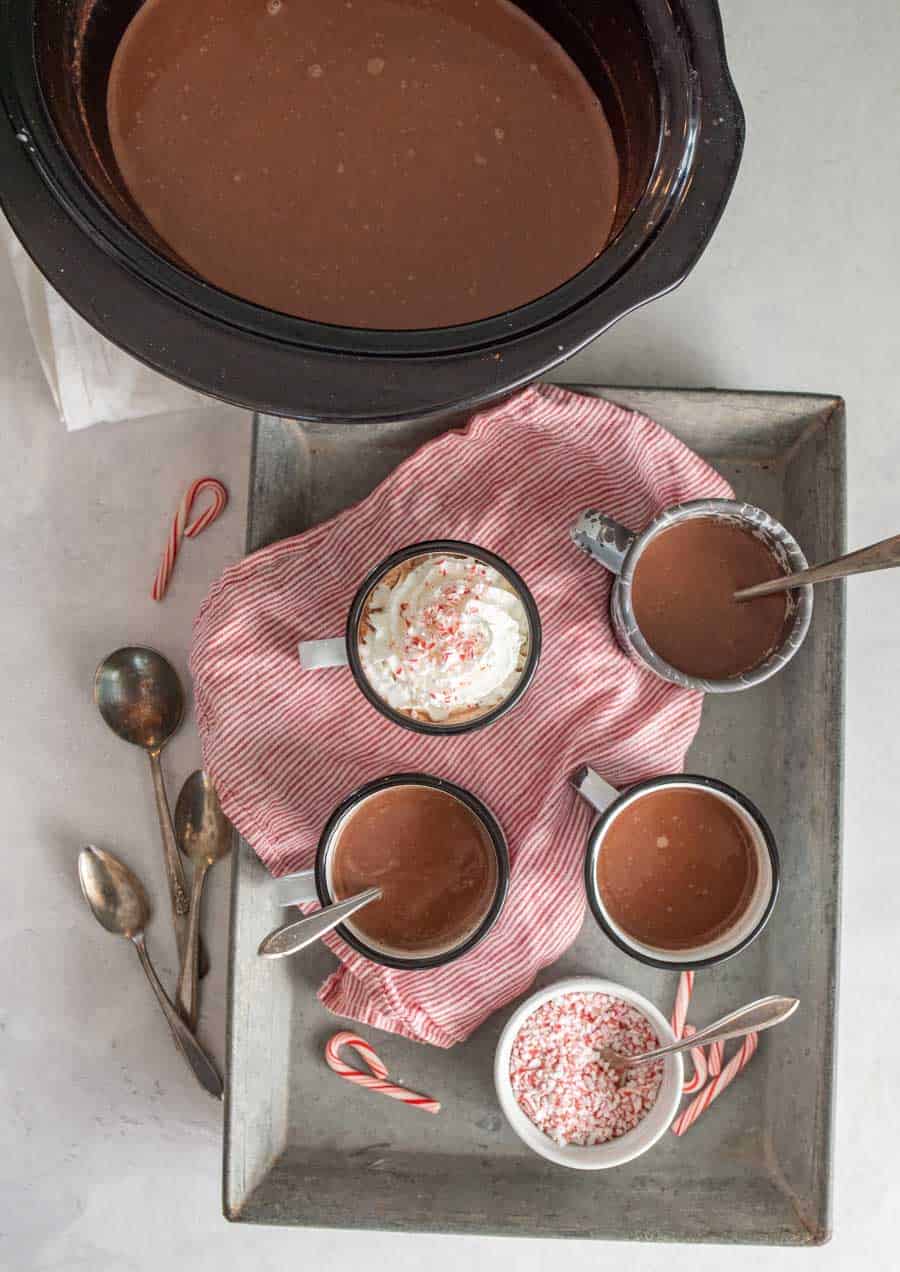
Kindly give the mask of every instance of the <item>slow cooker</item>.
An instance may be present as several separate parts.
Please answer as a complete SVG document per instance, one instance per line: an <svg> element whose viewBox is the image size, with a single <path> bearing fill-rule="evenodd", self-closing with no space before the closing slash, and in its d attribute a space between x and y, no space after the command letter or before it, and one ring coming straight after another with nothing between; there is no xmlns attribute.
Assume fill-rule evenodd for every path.
<svg viewBox="0 0 900 1272"><path fill-rule="evenodd" d="M141 361L184 384L239 405L284 416L333 421L400 419L463 410L490 401L548 372L635 308L671 289L686 277L710 239L733 185L743 145L744 116L728 70L717 3L713 0L524 0L519 4L565 48L597 93L613 132L621 169L620 201L612 240L595 261L555 290L512 311L471 324L415 331L365 330L317 323L268 310L217 289L169 258L127 193L112 155L104 110L107 81L114 50L141 0L0 0L0 92L5 109L0 128L0 201L13 228L46 278L90 324Z"/></svg>

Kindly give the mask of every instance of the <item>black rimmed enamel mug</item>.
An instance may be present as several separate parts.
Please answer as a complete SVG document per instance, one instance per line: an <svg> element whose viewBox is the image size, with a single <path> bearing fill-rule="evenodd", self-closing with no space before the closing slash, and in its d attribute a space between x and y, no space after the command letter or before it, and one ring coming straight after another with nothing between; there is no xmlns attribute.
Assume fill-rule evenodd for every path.
<svg viewBox="0 0 900 1272"><path fill-rule="evenodd" d="M483 908L466 927L452 938L425 949L418 943L415 952L375 941L350 917L334 929L347 944L372 962L403 970L421 970L446 965L464 956L482 942L496 923L504 906L509 886L510 866L506 840L500 824L482 801L466 789L452 782L425 773L411 772L390 775L370 782L353 792L336 807L326 823L319 841L314 868L276 879L274 892L283 906L318 900L324 908L345 899L336 895L334 879L335 854L343 831L349 821L367 801L385 791L408 787L442 792L461 803L475 819L492 849L495 869L492 891Z"/></svg>
<svg viewBox="0 0 900 1272"><path fill-rule="evenodd" d="M483 728L507 714L522 698L537 672L541 647L541 622L535 600L521 576L497 554L474 544L450 539L419 542L396 551L377 564L354 593L343 637L301 641L297 647L303 671L349 666L359 690L382 715L405 728L425 734L452 735ZM445 698L453 689L452 672L458 666L460 681L465 679L483 651L490 652L497 635L490 624L489 595L490 591L499 592L501 601L516 602L515 669L500 685L482 677L485 698L455 709ZM407 578L419 568L427 572L431 562L438 571L443 562L454 569L461 563L479 575L481 594L468 598L440 593L432 586L417 591L418 601L400 599L400 586L390 584L391 575ZM378 662L367 657L365 638L370 614L384 612L384 596L392 597L397 602ZM423 671L421 693L403 692L412 674L400 641L419 641ZM450 667L430 665L425 642L433 635L444 641ZM500 612L501 632L509 634L508 615ZM404 612L404 605L420 604L416 612ZM454 623L465 628L457 637L452 630ZM464 578L455 592L463 592Z"/></svg>
<svg viewBox="0 0 900 1272"><path fill-rule="evenodd" d="M747 948L765 928L776 902L780 880L779 856L772 831L759 809L744 794L716 779L692 774L667 775L643 781L623 791L616 790L587 765L576 771L571 778L575 790L600 814L589 835L584 858L584 880L589 906L598 925L619 948L647 965L670 970L695 970L721 963ZM751 892L724 931L691 947L668 948L643 942L627 931L611 914L598 883L598 865L607 836L616 819L636 802L656 791L673 788L700 791L721 801L738 820L754 853L755 871ZM672 907L679 905L679 896L671 897Z"/></svg>

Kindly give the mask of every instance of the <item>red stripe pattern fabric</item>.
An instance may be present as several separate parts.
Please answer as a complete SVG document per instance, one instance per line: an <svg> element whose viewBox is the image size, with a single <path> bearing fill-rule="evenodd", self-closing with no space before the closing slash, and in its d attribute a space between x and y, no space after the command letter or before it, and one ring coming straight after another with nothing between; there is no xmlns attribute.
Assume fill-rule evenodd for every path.
<svg viewBox="0 0 900 1272"><path fill-rule="evenodd" d="M365 960L333 934L328 939L341 964L320 990L320 999L336 1014L446 1048L466 1038L489 1014L527 989L539 969L556 960L575 939L584 917L583 852L592 814L569 787L568 776L586 762L616 786L680 769L699 722L702 696L665 683L627 658L615 641L607 616L611 576L572 545L568 530L584 507L594 506L639 529L662 507L688 498L730 496L728 484L694 453L650 419L605 401L544 385L523 392L427 444L404 462L365 500L304 534L268 547L228 569L211 590L196 620L191 661L204 762L227 814L274 875L309 867L325 820L338 802L364 782L398 771L422 771L460 783L488 804L505 831L511 855L511 882L505 909L486 940L456 963L425 971L396 971ZM390 552L417 541L445 537L470 541L498 553L523 575L540 609L544 647L537 676L517 708L486 729L457 736L418 735L386 720L362 697L347 668L302 671L296 654L297 641L341 634L355 589L371 567Z"/></svg>

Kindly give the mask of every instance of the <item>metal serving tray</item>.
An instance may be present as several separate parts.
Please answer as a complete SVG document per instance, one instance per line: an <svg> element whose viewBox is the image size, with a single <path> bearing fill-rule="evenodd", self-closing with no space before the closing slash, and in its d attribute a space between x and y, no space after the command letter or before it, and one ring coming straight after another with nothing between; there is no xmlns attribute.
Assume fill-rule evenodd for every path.
<svg viewBox="0 0 900 1272"><path fill-rule="evenodd" d="M722 778L747 792L766 811L780 843L783 869L782 895L766 933L747 952L696 980L694 1017L699 1023L765 992L796 994L803 1007L790 1023L764 1040L747 1071L682 1140L669 1135L647 1155L602 1175L565 1171L535 1157L518 1141L499 1113L492 1086L492 1050L509 1010L500 1010L463 1045L444 1052L365 1028L396 1080L439 1097L446 1110L435 1119L347 1086L325 1070L322 1047L338 1022L318 1004L314 992L334 963L324 946L275 964L256 958L257 942L281 917L266 888L267 875L248 845L241 843L233 879L223 1211L232 1220L260 1223L590 1238L816 1244L829 1238L838 928L843 707L843 591L839 584L817 589L812 630L802 651L779 676L748 693L708 697L688 768ZM769 510L793 531L813 562L844 551L845 415L841 399L825 396L611 388L591 390L648 413L712 461L741 496ZM247 550L304 530L366 494L413 448L448 422L338 427L259 417L255 426ZM613 947L588 918L574 948L538 978L537 985L575 973L596 973L629 984L669 1011L678 977L643 966Z"/></svg>

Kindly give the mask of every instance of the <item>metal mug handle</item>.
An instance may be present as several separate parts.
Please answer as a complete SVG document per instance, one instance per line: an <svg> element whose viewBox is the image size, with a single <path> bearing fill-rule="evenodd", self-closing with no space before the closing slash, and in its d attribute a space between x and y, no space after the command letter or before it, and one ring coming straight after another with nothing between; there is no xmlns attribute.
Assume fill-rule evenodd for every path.
<svg viewBox="0 0 900 1272"><path fill-rule="evenodd" d="M318 892L316 886L314 869L308 869L283 876L273 881L273 888L275 899L280 906L286 907L319 900Z"/></svg>
<svg viewBox="0 0 900 1272"><path fill-rule="evenodd" d="M298 645L298 653L301 666L304 670L309 670L348 665L348 661L345 641L343 637L301 641Z"/></svg>
<svg viewBox="0 0 900 1272"><path fill-rule="evenodd" d="M598 561L608 570L617 575L621 572L625 558L637 534L594 508L584 511L570 531L573 542L585 553Z"/></svg>
<svg viewBox="0 0 900 1272"><path fill-rule="evenodd" d="M608 783L589 766L583 766L572 774L570 780L571 784L582 798L588 803L599 813L603 812L619 797L620 792Z"/></svg>

